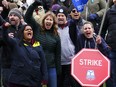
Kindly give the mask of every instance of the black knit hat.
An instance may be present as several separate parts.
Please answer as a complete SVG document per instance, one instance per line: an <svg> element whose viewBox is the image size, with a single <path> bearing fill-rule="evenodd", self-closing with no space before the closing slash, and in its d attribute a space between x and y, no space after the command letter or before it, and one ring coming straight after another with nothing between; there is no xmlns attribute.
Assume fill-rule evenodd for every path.
<svg viewBox="0 0 116 87"><path fill-rule="evenodd" d="M63 13L67 18L68 14L68 10L67 7L63 6L60 6L62 7L59 7L56 13L56 15L59 13Z"/></svg>
<svg viewBox="0 0 116 87"><path fill-rule="evenodd" d="M21 19L22 18L22 14L18 8L14 8L12 9L11 9L8 15L8 16L12 14L14 14L20 18Z"/></svg>
<svg viewBox="0 0 116 87"><path fill-rule="evenodd" d="M69 13L75 8L73 4L71 4L69 8Z"/></svg>
<svg viewBox="0 0 116 87"><path fill-rule="evenodd" d="M72 3L71 6L69 8L69 15L73 9L76 8ZM78 12L79 12L77 9L75 10Z"/></svg>

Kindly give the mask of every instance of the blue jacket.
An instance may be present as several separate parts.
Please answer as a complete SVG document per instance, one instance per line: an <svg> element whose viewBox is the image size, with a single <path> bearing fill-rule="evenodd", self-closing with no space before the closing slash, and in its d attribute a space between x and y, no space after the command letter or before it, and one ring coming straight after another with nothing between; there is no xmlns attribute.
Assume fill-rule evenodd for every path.
<svg viewBox="0 0 116 87"><path fill-rule="evenodd" d="M79 48L78 45L78 39L77 41L78 35L82 32L80 32L83 25L85 21L84 19L80 18L78 20L70 19L69 22L69 34L72 41L75 47L75 53L77 53Z"/></svg>
<svg viewBox="0 0 116 87"><path fill-rule="evenodd" d="M78 44L79 48L78 51L79 51L83 48L90 48L95 49L95 45L98 49L98 50L106 56L109 57L109 53L110 51L108 47L108 46L104 40L105 39L102 39L102 43L101 44L97 44L97 47L96 45L96 41L95 43L96 39L95 35L94 37L89 39L87 38L82 34L80 34L78 38Z"/></svg>
<svg viewBox="0 0 116 87"><path fill-rule="evenodd" d="M46 80L47 82L48 76L47 71L47 67L45 58L41 45L40 47L40 43L36 41L32 45L23 41L19 40L21 39L15 38L9 38L8 36L7 29L4 29L3 32L3 37L8 46L12 49L11 56L11 72L8 78L8 81L16 84L28 86L36 86L40 85L42 80Z"/></svg>

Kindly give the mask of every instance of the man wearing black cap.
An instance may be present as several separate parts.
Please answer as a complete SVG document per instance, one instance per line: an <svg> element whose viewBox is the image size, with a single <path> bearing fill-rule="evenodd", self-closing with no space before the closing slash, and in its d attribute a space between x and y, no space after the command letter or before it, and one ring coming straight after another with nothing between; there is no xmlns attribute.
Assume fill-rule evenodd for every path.
<svg viewBox="0 0 116 87"><path fill-rule="evenodd" d="M62 80L61 84L62 85L57 87L81 87L79 83L78 85L78 81L77 83L76 80L72 77L70 71L71 73L71 59L74 57L75 53L75 47L71 40L69 33L69 25L67 20L68 12L67 8L63 6L59 7L56 14L58 23L58 30L61 41L61 59L62 71L62 75L61 75L62 77L61 82Z"/></svg>

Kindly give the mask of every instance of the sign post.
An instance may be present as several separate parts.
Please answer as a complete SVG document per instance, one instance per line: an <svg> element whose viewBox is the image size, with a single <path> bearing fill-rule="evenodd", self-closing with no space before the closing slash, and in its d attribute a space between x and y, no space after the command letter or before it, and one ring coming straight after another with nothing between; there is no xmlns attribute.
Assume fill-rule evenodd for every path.
<svg viewBox="0 0 116 87"><path fill-rule="evenodd" d="M82 49L79 53L78 52L72 60L71 65L71 75L84 87L98 87L104 83L110 76L110 62L108 58L102 54L99 50L95 49L84 49L86 48Z"/></svg>

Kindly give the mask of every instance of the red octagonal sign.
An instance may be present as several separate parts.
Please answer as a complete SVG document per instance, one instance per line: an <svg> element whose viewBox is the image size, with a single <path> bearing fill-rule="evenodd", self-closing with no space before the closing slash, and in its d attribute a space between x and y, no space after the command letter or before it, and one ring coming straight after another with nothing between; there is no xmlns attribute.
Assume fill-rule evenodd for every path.
<svg viewBox="0 0 116 87"><path fill-rule="evenodd" d="M72 60L71 67L71 73L74 78L83 86L94 86L92 87L97 86L97 87L99 86L104 82L110 77L110 62L108 58L102 54L99 50L95 49L84 49L86 48L82 49L79 53L78 52Z"/></svg>

